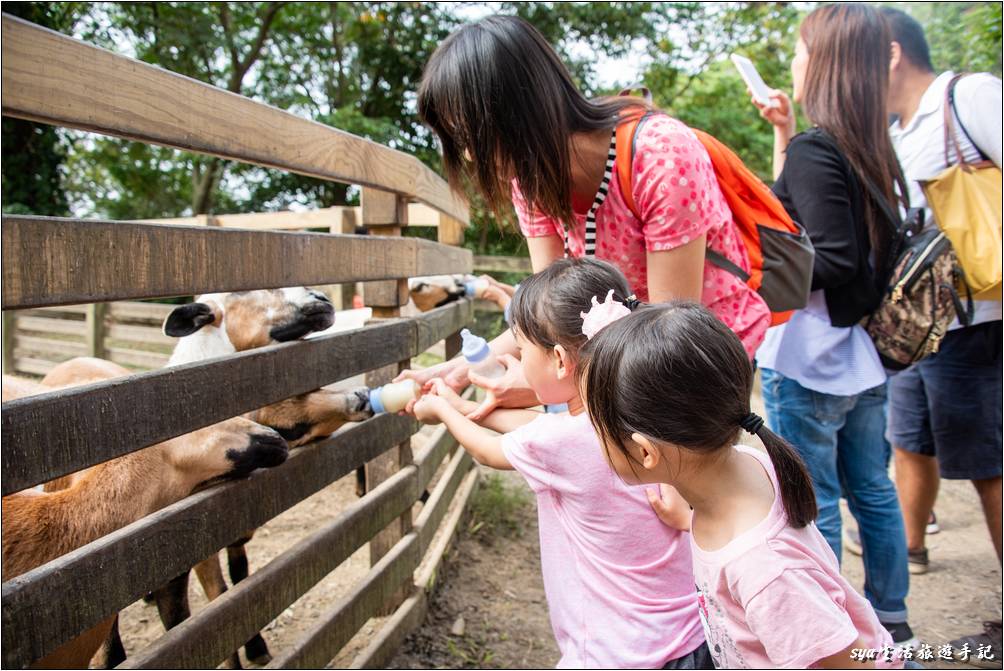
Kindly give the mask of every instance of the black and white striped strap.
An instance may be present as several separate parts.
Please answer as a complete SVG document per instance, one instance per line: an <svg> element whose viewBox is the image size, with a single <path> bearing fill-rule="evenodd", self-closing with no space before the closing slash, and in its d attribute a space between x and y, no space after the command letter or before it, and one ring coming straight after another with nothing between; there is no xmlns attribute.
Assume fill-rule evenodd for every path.
<svg viewBox="0 0 1004 671"><path fill-rule="evenodd" d="M608 155L604 170L604 174L592 205L586 217L585 224L584 251L586 256L595 255L596 239L596 213L606 198L612 176L616 154L616 129L614 129L608 151ZM565 235L565 255L569 256L568 234L566 230Z"/></svg>

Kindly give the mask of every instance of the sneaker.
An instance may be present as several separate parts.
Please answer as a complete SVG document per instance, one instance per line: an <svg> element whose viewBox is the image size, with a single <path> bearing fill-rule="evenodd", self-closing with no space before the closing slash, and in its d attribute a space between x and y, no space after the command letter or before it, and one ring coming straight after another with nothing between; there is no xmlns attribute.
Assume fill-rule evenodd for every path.
<svg viewBox="0 0 1004 671"><path fill-rule="evenodd" d="M915 636L907 622L902 622L898 623L881 623L891 635L895 647L910 647L915 648L919 646L919 639Z"/></svg>
<svg viewBox="0 0 1004 671"><path fill-rule="evenodd" d="M927 547L919 550L908 550L908 570L911 574L918 575L927 573L929 569L929 560Z"/></svg>
<svg viewBox="0 0 1004 671"><path fill-rule="evenodd" d="M963 637L950 642L955 659L981 668L998 669L1002 667L1001 659L1004 654L1002 647L1002 621L987 621L983 623L984 633ZM981 649L984 653L982 659L980 654Z"/></svg>
<svg viewBox="0 0 1004 671"><path fill-rule="evenodd" d="M844 527L842 536L843 544L847 551L856 556L863 556L863 550L861 544L859 531L856 529L850 529Z"/></svg>
<svg viewBox="0 0 1004 671"><path fill-rule="evenodd" d="M936 534L940 532L940 527L937 521L934 511L932 511L930 515L924 532L928 535Z"/></svg>

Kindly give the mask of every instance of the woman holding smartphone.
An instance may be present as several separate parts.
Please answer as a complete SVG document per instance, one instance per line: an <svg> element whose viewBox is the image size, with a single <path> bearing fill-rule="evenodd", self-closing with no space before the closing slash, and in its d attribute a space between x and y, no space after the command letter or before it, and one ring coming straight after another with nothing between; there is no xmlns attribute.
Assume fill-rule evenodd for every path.
<svg viewBox="0 0 1004 671"><path fill-rule="evenodd" d="M858 322L878 306L888 268L892 226L869 195L869 181L889 204L897 204L906 188L887 129L887 96L891 37L884 16L868 5L827 5L811 13L801 25L792 63L793 101L800 104L813 127L797 136L792 101L782 92L773 92L774 106L753 102L775 129L775 192L791 215L806 228L816 252L809 306L796 312L786 324L770 329L757 355L770 428L796 446L810 471L819 509L817 525L839 560L841 556L841 523L839 500L843 494L859 526L865 564L865 594L898 646L912 642L905 601L909 583L904 525L895 489L887 473L891 447L885 439L886 374L869 337Z"/></svg>
<svg viewBox="0 0 1004 671"><path fill-rule="evenodd" d="M620 97L587 99L577 88L555 52L538 31L517 16L493 16L461 27L443 42L428 62L418 95L418 112L441 141L446 174L456 189L467 179L495 212L501 213L514 204L522 233L526 236L535 273L562 256L594 256L615 264L627 278L638 299L655 303L680 298L701 301L740 337L751 356L762 339L771 318L765 302L738 277L704 261L709 247L746 271L750 264L704 148L687 126L662 113L650 116L637 132L632 166L615 166L614 133L624 111L646 105L641 99ZM470 379L493 392L495 400L509 406L536 405L513 357L504 358L511 373L498 381ZM457 389L467 384L466 368L461 359L424 371L402 373L421 382L440 376ZM615 176L619 170L630 170L633 196L640 218L631 213ZM507 333L491 344L496 355L517 354L512 336Z"/></svg>

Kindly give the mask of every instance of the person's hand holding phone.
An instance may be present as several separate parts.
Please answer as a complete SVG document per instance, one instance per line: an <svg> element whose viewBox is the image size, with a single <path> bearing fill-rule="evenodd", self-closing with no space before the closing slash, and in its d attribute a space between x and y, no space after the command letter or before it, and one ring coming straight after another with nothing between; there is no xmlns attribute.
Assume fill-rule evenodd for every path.
<svg viewBox="0 0 1004 671"><path fill-rule="evenodd" d="M751 91L751 102L759 111L761 116L779 130L786 133L789 138L795 134L796 124L793 106L788 95L778 89L771 89L769 95L772 105L763 104Z"/></svg>

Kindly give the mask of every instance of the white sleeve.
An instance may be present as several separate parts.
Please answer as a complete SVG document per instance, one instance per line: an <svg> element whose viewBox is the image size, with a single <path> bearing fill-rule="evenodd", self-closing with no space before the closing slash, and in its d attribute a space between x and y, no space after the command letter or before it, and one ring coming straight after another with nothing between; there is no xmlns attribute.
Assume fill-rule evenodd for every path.
<svg viewBox="0 0 1004 671"><path fill-rule="evenodd" d="M1001 168L1002 163L1002 80L987 74L977 74L962 78L956 86L956 110L966 132L979 149L990 158L993 163Z"/></svg>

